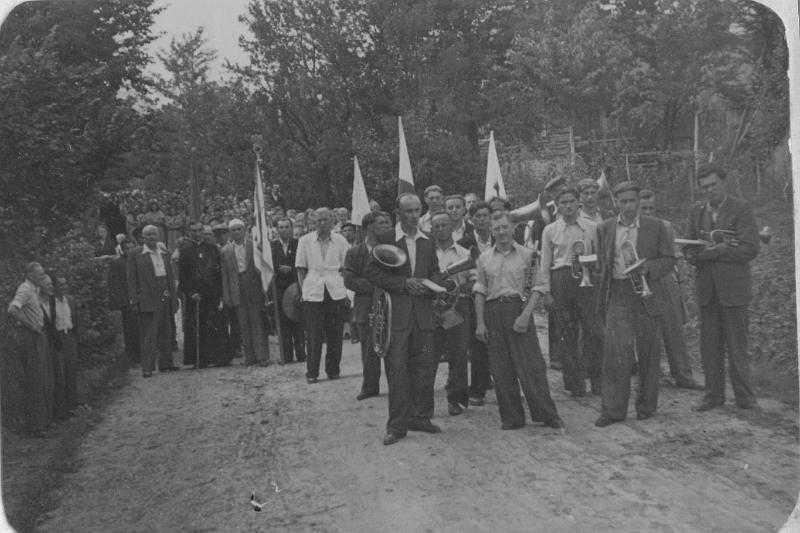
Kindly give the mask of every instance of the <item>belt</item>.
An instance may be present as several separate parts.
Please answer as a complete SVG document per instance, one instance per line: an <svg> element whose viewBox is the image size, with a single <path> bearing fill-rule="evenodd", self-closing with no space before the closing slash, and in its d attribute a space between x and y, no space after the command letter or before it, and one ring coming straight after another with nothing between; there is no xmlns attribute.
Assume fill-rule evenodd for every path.
<svg viewBox="0 0 800 533"><path fill-rule="evenodd" d="M488 301L487 303L506 303L513 302L518 303L522 301L521 295L504 295L506 296L501 296Z"/></svg>

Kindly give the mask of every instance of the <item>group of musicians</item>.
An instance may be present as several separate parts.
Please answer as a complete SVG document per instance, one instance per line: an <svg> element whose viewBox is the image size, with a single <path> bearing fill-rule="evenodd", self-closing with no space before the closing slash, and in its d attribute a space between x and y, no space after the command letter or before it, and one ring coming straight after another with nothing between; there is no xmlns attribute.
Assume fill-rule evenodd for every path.
<svg viewBox="0 0 800 533"><path fill-rule="evenodd" d="M552 180L532 211L514 210L502 199L484 202L458 195L445 196L438 185L427 188L423 197L429 209L423 217L421 198L408 192L397 198L394 226L391 214L376 209L363 218L364 242L352 248L329 229L329 212L319 209L317 229L300 238L296 263L307 320L308 357L307 382L318 382L323 332L329 343L325 367L329 379L338 379L342 328L346 319L345 290L353 291L352 319L362 346L363 379L358 401L378 395L382 356L388 384L389 412L384 445L395 444L410 431L437 433L442 430L431 421L434 411L434 382L440 360L448 363L446 391L449 415L458 416L469 406L483 405L486 391L493 380L503 429L516 429L526 425L520 387L533 421L558 430L565 426L551 397L544 360L531 314L540 302L548 310L550 363L562 369L564 388L575 398L591 393L601 396L601 414L594 424L600 428L627 418L632 375L638 374L638 390L634 405L638 421L656 415L662 336L675 386L705 391L705 397L692 408L701 412L724 404L726 353L736 404L742 408L758 407L749 377L747 347L747 307L750 296L749 262L758 254L758 236L752 211L745 202L725 194L725 170L711 165L698 171L698 184L708 199L691 209L686 246L678 247L671 224L654 216L655 196L632 182L619 183L612 192L617 215L598 209L599 183L587 178L570 187L563 179ZM686 320L675 263L683 254L696 271L701 324L701 359L706 381L704 388L694 380L681 327ZM390 310L377 324L376 291L388 297ZM391 249L389 261L374 252L379 245ZM715 229L726 230L723 240L709 238ZM376 327L385 346L375 345Z"/></svg>

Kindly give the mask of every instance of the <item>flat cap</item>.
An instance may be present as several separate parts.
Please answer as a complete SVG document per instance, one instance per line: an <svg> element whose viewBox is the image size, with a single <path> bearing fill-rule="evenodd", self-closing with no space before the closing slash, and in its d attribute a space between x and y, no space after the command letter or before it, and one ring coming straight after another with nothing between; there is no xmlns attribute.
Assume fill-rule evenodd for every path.
<svg viewBox="0 0 800 533"><path fill-rule="evenodd" d="M612 192L615 197L622 193L632 191L638 195L641 189L637 184L632 181L624 181L614 186Z"/></svg>

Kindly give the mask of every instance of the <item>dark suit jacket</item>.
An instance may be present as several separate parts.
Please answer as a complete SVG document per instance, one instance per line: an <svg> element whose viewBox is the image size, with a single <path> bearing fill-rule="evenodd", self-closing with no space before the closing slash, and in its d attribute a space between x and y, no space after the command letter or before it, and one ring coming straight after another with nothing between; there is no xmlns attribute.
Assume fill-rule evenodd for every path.
<svg viewBox="0 0 800 533"><path fill-rule="evenodd" d="M403 330L411 326L424 330L434 330L437 324L431 295L413 296L407 292L405 285L406 280L412 276L411 266L407 263L403 266L392 269L384 267L374 259L370 259L366 272L366 278L374 285L390 293L392 301L392 330ZM416 240L416 264L413 273L413 277L428 279L438 284L443 283L433 240L429 238ZM404 237L393 243L407 253L408 251Z"/></svg>
<svg viewBox="0 0 800 533"><path fill-rule="evenodd" d="M286 205L285 200L282 194L278 194L277 199L273 196L270 190L266 195L266 200L268 204L272 207L278 206L284 209L284 213L286 210Z"/></svg>
<svg viewBox="0 0 800 533"><path fill-rule="evenodd" d="M155 312L162 297L162 292L157 283L153 264L149 254L142 254L142 248L136 248L128 259L127 276L128 294L131 305L138 306L138 311L144 313ZM170 266L170 259L168 254L158 249L164 262L172 311L177 310L173 276Z"/></svg>
<svg viewBox="0 0 800 533"><path fill-rule="evenodd" d="M343 276L345 287L355 293L353 308L354 322L363 324L369 322L369 314L371 309L374 287L366 277L366 272L368 264L371 258L371 254L368 249L366 243L362 243L359 245L351 248L347 251L343 269Z"/></svg>
<svg viewBox="0 0 800 533"><path fill-rule="evenodd" d="M221 248L221 267L223 304L229 307L236 307L240 305L242 290L250 291L259 301L263 296L260 273L255 267L253 255L253 245L252 240L245 238L245 260L248 268L243 272L246 287L242 287L235 252L234 243L230 242Z"/></svg>
<svg viewBox="0 0 800 533"><path fill-rule="evenodd" d="M129 307L130 301L128 296L127 277L127 257L118 257L110 262L108 276L108 285L109 305L112 310L124 310Z"/></svg>
<svg viewBox="0 0 800 533"><path fill-rule="evenodd" d="M710 302L713 292L717 294L721 304L726 307L749 305L751 298L751 278L749 262L756 257L759 251L759 238L754 215L749 204L740 199L728 196L720 209L717 222L713 224L713 229L732 230L736 232L741 244L736 247L728 247L724 252L699 252L690 260L696 266L696 277L697 297L700 305L706 305ZM689 214L689 223L688 238L693 239L701 238L700 233L703 228L703 219L707 204L703 203L692 207Z"/></svg>
<svg viewBox="0 0 800 533"><path fill-rule="evenodd" d="M642 299L646 312L650 315L660 315L668 310L667 291L667 277L672 271L676 261L673 244L669 239L665 225L657 218L640 215L637 236L636 249L639 259L646 259L645 265L648 271L646 278L653 295ZM599 224L597 230L598 265L601 270L598 303L600 316L605 318L613 275L617 217L612 217Z"/></svg>
<svg viewBox="0 0 800 533"><path fill-rule="evenodd" d="M284 253L283 248L279 240L271 241L272 256L275 273L276 287L279 292L283 292L288 286L297 281L295 262L298 244L298 240L293 238L288 242L287 253ZM278 267L283 265L291 267L291 272L287 274L282 274L278 272Z"/></svg>

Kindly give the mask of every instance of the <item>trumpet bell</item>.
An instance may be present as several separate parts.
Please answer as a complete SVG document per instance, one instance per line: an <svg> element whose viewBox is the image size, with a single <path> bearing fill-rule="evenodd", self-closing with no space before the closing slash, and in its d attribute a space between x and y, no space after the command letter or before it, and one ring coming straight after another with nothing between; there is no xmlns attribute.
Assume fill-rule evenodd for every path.
<svg viewBox="0 0 800 533"><path fill-rule="evenodd" d="M408 258L407 254L403 250L396 246L389 244L378 244L372 248L372 255L376 261L387 267L393 268L402 266L407 262Z"/></svg>

